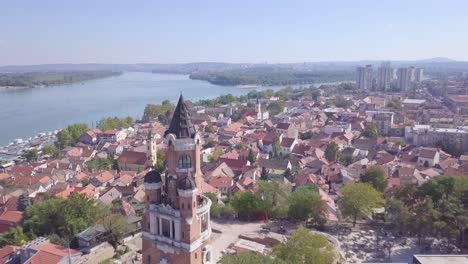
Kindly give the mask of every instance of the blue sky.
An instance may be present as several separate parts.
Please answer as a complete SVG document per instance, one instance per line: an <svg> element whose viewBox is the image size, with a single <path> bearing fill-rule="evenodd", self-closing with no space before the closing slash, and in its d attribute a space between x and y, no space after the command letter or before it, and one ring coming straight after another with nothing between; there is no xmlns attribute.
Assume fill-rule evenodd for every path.
<svg viewBox="0 0 468 264"><path fill-rule="evenodd" d="M235 62L289 62L379 59L420 59L432 57L447 57L459 60L468 60L468 1L396 0L389 1L381 0L304 1L285 0L281 1L227 0L190 0L185 1L171 0L158 1L142 0L75 0L4 0L0 6L0 65L15 64L72 63L141 63L170 63L212 61Z"/></svg>

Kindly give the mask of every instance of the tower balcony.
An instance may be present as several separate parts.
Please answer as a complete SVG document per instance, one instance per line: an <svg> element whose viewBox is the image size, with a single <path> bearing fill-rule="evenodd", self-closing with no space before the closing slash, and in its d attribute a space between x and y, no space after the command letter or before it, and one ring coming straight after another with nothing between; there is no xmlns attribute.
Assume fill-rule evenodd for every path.
<svg viewBox="0 0 468 264"><path fill-rule="evenodd" d="M159 204L150 204L149 207L150 212L154 212L158 214L161 214L173 217L180 218L181 216L180 211L173 208L169 205Z"/></svg>
<svg viewBox="0 0 468 264"><path fill-rule="evenodd" d="M201 195L200 196L199 200L198 198L197 209L197 214L199 215L203 214L207 212L209 212L210 208L212 204L212 202L208 197Z"/></svg>

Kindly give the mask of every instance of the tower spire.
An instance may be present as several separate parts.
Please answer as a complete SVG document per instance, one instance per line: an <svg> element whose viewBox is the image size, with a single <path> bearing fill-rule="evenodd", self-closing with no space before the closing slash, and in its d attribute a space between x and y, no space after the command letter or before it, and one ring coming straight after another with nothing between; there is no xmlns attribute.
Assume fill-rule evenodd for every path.
<svg viewBox="0 0 468 264"><path fill-rule="evenodd" d="M178 138L194 138L196 133L194 125L192 124L189 110L184 100L182 93L180 94L179 100L174 112L169 128L165 132L164 136L170 134L174 134Z"/></svg>

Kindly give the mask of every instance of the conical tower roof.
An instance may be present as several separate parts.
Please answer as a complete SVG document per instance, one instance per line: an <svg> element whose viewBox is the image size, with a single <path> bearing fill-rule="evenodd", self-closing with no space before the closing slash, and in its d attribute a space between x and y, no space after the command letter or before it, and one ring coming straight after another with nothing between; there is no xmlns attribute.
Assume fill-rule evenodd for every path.
<svg viewBox="0 0 468 264"><path fill-rule="evenodd" d="M190 114L187 106L184 101L182 94L181 94L177 105L175 110L168 130L166 130L164 135L173 134L178 138L194 138L196 131L194 126L191 121Z"/></svg>

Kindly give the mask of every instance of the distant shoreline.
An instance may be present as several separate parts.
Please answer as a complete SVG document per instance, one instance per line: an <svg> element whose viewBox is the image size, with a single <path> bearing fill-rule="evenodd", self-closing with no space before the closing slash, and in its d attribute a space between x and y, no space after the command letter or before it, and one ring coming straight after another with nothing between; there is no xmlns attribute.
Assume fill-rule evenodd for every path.
<svg viewBox="0 0 468 264"><path fill-rule="evenodd" d="M123 75L123 72L109 71L75 71L73 72L37 72L15 73L0 73L0 91L11 91L54 86L58 86L84 83L90 81Z"/></svg>
<svg viewBox="0 0 468 264"><path fill-rule="evenodd" d="M0 91L10 91L21 90L33 88L34 87L20 86L0 86Z"/></svg>

